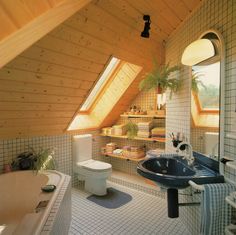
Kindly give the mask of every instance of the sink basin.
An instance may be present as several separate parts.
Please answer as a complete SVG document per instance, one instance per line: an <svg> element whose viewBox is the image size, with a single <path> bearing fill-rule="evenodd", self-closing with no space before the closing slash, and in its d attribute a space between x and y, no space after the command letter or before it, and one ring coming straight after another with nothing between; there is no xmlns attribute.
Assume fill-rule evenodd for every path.
<svg viewBox="0 0 236 235"><path fill-rule="evenodd" d="M176 159L170 158L158 157L160 158L154 158L143 162L142 166L149 171L160 174L170 175L171 176L191 176L195 174L195 173L192 169L185 165L181 162Z"/></svg>
<svg viewBox="0 0 236 235"><path fill-rule="evenodd" d="M198 184L215 183L219 183L224 182L223 176L207 167L202 165L196 161L191 167L187 164L186 160L184 160L178 155L174 155L170 156L164 154L159 157L154 157L138 162L137 172L144 177L154 181L159 185L166 188L181 189L185 188L189 186L188 182L191 180Z"/></svg>

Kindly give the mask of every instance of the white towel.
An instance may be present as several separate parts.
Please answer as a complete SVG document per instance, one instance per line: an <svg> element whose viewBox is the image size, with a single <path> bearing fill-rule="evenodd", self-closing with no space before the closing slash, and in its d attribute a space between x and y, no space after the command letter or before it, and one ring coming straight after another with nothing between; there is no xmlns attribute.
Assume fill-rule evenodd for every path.
<svg viewBox="0 0 236 235"><path fill-rule="evenodd" d="M203 235L220 235L224 234L225 226L226 226L230 224L231 214L231 210L230 206L226 203L225 198L227 196L232 192L235 191L235 187L230 184L224 183L218 183L216 184L205 184L204 187L204 191L202 192L201 209L201 223L200 234Z"/></svg>

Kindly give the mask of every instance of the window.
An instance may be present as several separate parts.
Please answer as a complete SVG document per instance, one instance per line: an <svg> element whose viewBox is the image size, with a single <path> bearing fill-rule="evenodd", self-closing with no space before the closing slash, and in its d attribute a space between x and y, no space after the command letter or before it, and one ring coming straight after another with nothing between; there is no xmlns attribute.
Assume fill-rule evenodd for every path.
<svg viewBox="0 0 236 235"><path fill-rule="evenodd" d="M125 61L121 61L117 60L118 66L114 66L110 77L108 74L108 77L102 86L100 86L95 94L96 100L93 96L89 107L88 105L89 112L85 112L79 111L75 116L68 127L68 131L77 130L93 130L98 128L104 125L111 125L115 119L119 117L119 113L115 112L115 113L112 112L113 108L117 105L118 110L122 107L118 105L118 102L127 91L128 89L142 70L142 66L135 65ZM124 96L124 100L127 100L126 96ZM135 88L131 88L132 91ZM111 115L108 119L108 115Z"/></svg>
<svg viewBox="0 0 236 235"><path fill-rule="evenodd" d="M109 62L105 69L101 75L95 86L94 86L92 90L83 104L80 109L80 111L85 111L89 110L89 109L95 100L102 89L108 81L112 73L118 65L120 61L120 60L114 57L112 57Z"/></svg>
<svg viewBox="0 0 236 235"><path fill-rule="evenodd" d="M208 111L209 110L219 110L219 98L220 90L219 92L220 86L220 62L218 62L208 65L201 65L193 66L192 68L194 73L196 73L199 78L198 80L200 81L199 85L198 86L199 90L198 94L198 98L200 105L200 109Z"/></svg>

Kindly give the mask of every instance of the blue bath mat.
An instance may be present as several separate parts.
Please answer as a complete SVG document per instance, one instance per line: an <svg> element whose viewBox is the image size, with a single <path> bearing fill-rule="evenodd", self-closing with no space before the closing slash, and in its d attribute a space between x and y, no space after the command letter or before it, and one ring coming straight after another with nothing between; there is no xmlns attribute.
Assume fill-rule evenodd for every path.
<svg viewBox="0 0 236 235"><path fill-rule="evenodd" d="M111 187L107 189L107 195L103 196L92 195L87 197L87 199L103 207L111 209L115 209L120 207L126 204L132 200L132 196L124 192L123 192Z"/></svg>

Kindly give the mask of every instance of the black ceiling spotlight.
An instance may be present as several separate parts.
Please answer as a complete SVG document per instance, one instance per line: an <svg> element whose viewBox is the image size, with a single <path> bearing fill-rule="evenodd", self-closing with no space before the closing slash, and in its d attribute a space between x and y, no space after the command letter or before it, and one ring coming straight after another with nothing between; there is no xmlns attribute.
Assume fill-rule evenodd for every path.
<svg viewBox="0 0 236 235"><path fill-rule="evenodd" d="M151 21L150 19L150 15L143 15L143 19L145 22L144 29L142 33L141 31L141 37L148 38L149 38L149 33Z"/></svg>

